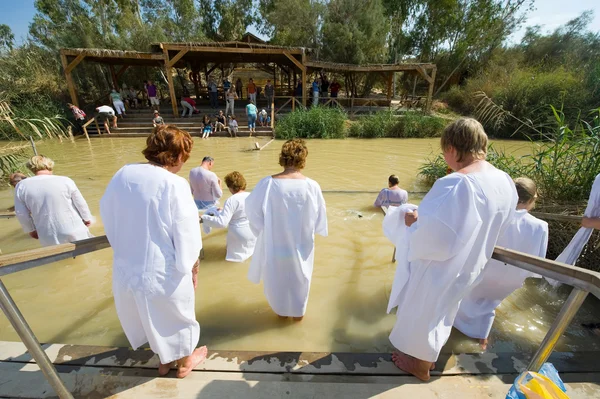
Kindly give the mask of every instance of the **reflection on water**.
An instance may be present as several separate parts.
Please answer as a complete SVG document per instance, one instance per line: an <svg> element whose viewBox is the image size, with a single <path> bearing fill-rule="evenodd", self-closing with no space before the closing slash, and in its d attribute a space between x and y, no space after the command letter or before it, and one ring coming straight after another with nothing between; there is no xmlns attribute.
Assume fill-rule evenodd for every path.
<svg viewBox="0 0 600 399"><path fill-rule="evenodd" d="M272 351L336 351L381 352L391 350L387 337L395 321L395 315L386 315L385 311L395 268L391 261L393 247L383 236L381 228L382 213L370 205L391 174L398 174L402 187L413 193L428 190L415 177L423 160L439 148L437 139L407 140L380 139L376 140L346 140L310 141L306 174L320 183L328 206L329 237L317 237L315 268L307 314L301 324L279 319L271 312L260 287L246 280L248 264L225 263L225 230L215 230L204 238L206 257L201 265L196 310L201 327L201 341L214 349ZM41 342L128 346L117 318L111 294L111 250L109 249L8 276L3 279ZM67 175L75 180L95 215L99 216L99 200L110 178L125 163L144 161L141 152L145 140L133 139L100 139L61 144L49 142L39 146L39 151L56 160L56 173ZM564 300L567 293L542 290L532 283L526 285L501 304L491 337L491 351L532 351L540 342ZM221 177L234 169L242 172L251 188L264 176L278 171L278 154L281 142L275 141L262 151L249 151L255 139L196 139L192 156L180 174L184 176L208 154L216 158L214 171ZM588 300L559 346L559 350L591 350L600 348L600 339L577 327L580 322L600 322L600 314ZM23 233L15 219L0 220L0 248L5 254L35 248L39 245ZM479 346L455 331L444 351L475 352ZM19 340L3 314L0 318L0 340ZM0 210L12 205L12 190L2 190L0 194ZM510 151L525 152L522 142L497 143ZM96 235L104 234L100 219L91 231ZM410 202L418 203L423 194L410 194ZM258 139L263 145L267 139Z"/></svg>

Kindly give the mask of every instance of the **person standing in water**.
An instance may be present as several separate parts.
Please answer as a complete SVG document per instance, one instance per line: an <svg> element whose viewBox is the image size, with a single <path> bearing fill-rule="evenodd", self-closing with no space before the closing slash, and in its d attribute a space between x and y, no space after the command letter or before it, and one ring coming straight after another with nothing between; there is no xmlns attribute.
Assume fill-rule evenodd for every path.
<svg viewBox="0 0 600 399"><path fill-rule="evenodd" d="M67 243L93 237L87 228L92 224L93 217L87 203L73 180L64 176L53 175L54 164L53 160L42 155L36 155L27 162L27 168L36 175L20 181L15 187L15 213L24 231L31 237L39 240L42 247Z"/></svg>
<svg viewBox="0 0 600 399"><path fill-rule="evenodd" d="M192 194L198 210L204 210L216 205L223 194L221 187L221 181L212 170L214 163L214 158L207 156L204 157L200 166L192 169L189 174L189 178Z"/></svg>
<svg viewBox="0 0 600 399"><path fill-rule="evenodd" d="M301 321L306 312L314 264L315 234L327 236L328 232L326 207L320 186L317 182L304 176L301 171L305 167L308 150L303 140L295 139L283 143L278 163L284 168L283 172L262 179L247 198L245 207L250 226L257 240L248 275L250 281L257 284L263 280L266 299L274 312L282 318L292 317L297 321Z"/></svg>
<svg viewBox="0 0 600 399"><path fill-rule="evenodd" d="M392 290L398 294L390 297L389 309L397 307L396 322L389 338L396 350L392 355L392 359L397 367L424 381L430 380L430 372L448 338L461 301L470 291L478 276L491 257L496 242L513 219L517 202L516 190L512 178L485 161L488 139L482 125L476 120L462 117L445 128L441 140L441 145L445 160L456 172L437 180L416 211L405 213L405 223L409 228L405 243L409 249L398 248L398 268L404 268L409 271L407 279L395 280Z"/></svg>
<svg viewBox="0 0 600 399"><path fill-rule="evenodd" d="M202 246L198 213L185 179L176 175L189 158L193 145L193 139L189 134L173 125L160 125L154 129L146 141L146 147L142 152L148 163L137 163L124 166L112 178L100 202L100 210L107 237L113 250L113 293L118 317L131 346L136 349L147 343L160 360L158 371L160 376L166 375L172 367L177 367L177 378L184 378L200 363L206 359L207 347L196 348L200 335L200 328L195 315L195 289L197 285L198 259Z"/></svg>
<svg viewBox="0 0 600 399"><path fill-rule="evenodd" d="M395 175L391 175L388 179L389 188L385 188L381 190L374 204L375 207L380 207L399 206L404 204L408 202L408 193L404 190L399 187L399 178Z"/></svg>
<svg viewBox="0 0 600 399"><path fill-rule="evenodd" d="M226 241L227 248L226 261L235 262L243 262L253 255L256 242L256 238L250 229L248 219L245 212L245 200L251 194L246 191L246 181L241 173L234 171L225 176L224 181L232 195L225 202L224 206L214 215L209 215L205 213L201 218L206 225L213 228L228 228Z"/></svg>
<svg viewBox="0 0 600 399"><path fill-rule="evenodd" d="M533 273L496 260L491 259L480 274L477 282L472 290L462 301L453 326L471 338L479 339L483 350L487 349L488 339L495 317L495 310L505 298L509 296L512 292L521 287L525 279L529 277L541 277ZM518 195L518 202L515 215L509 226L497 242L498 246L507 248L539 257L545 258L548 242L548 223L533 216L528 212L534 208L537 197L537 188L535 183L530 179L523 177L515 179L515 184Z"/></svg>

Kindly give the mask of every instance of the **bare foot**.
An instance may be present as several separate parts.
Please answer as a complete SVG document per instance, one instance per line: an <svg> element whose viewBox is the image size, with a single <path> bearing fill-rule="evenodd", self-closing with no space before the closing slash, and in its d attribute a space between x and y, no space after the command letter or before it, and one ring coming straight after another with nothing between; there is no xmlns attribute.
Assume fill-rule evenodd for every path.
<svg viewBox="0 0 600 399"><path fill-rule="evenodd" d="M175 363L176 362L170 362L172 363L164 364L160 363L159 365L158 372L160 376L166 376L169 372L172 366L173 367Z"/></svg>
<svg viewBox="0 0 600 399"><path fill-rule="evenodd" d="M481 349L485 351L486 350L487 350L488 343L488 339L487 338L485 339L480 339L479 341Z"/></svg>
<svg viewBox="0 0 600 399"><path fill-rule="evenodd" d="M178 365L177 378L184 378L191 373L194 368L206 360L207 353L207 349L206 345L196 349L191 355L179 360Z"/></svg>
<svg viewBox="0 0 600 399"><path fill-rule="evenodd" d="M428 381L430 378L430 371L433 364L429 362L418 359L408 355L397 351L392 354L392 359L395 365L400 369L413 375L419 379L423 381Z"/></svg>
<svg viewBox="0 0 600 399"><path fill-rule="evenodd" d="M293 317L293 320L297 322L302 321L304 316L300 316L302 317Z"/></svg>

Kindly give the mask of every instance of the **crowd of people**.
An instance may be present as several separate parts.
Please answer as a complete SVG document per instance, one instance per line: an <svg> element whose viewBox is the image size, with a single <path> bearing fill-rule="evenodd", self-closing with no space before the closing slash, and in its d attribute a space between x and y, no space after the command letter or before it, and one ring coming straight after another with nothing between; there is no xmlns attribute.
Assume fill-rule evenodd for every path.
<svg viewBox="0 0 600 399"><path fill-rule="evenodd" d="M212 170L216 161L208 155L189 173L189 181L177 175L189 158L194 144L189 133L173 125L158 124L147 140L143 154L148 162L123 166L112 178L101 200L100 210L106 234L113 251L113 290L118 317L133 349L147 343L160 358L159 375L166 375L173 366L181 379L206 358L207 347L197 348L201 329L195 317L195 292L202 241L201 227L207 235L212 228L228 228L226 261L241 262L251 259L247 278L254 283L263 282L265 298L276 315L300 321L306 314L315 258L315 234L328 235L326 204L319 184L303 174L309 152L304 140L287 140L282 146L278 161L283 171L261 179L251 192L246 191L246 178L236 170L223 178L231 195L221 208L222 182ZM513 179L486 161L488 138L480 122L465 117L450 124L443 132L441 143L444 158L453 172L437 181L418 206L408 203L408 193L399 187L399 178L393 174L373 205L388 207L383 223L384 234L396 245L397 266L387 310L396 309L396 322L390 334L390 341L396 349L391 357L396 366L426 382L453 326L486 346L497 306L532 274L490 258L496 244L541 257L545 256L548 237L548 225L530 214L537 197L536 183L526 178ZM47 246L91 237L88 227L94 220L83 197L72 179L51 174L55 163L43 156L32 157L27 166L35 176L14 175L15 211L24 231ZM583 227L600 227L600 218L584 217ZM600 190L600 175L594 184L593 192Z"/></svg>

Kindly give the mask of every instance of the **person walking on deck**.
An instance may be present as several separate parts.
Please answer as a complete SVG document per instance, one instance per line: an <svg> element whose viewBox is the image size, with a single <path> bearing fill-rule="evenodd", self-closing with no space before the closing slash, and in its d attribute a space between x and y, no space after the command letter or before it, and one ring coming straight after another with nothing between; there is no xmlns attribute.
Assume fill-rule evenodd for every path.
<svg viewBox="0 0 600 399"><path fill-rule="evenodd" d="M153 83L152 81L148 81L147 85L146 86L146 90L150 104L151 108L158 111L159 110L160 102L157 96L157 92L158 92L157 88Z"/></svg>
<svg viewBox="0 0 600 399"><path fill-rule="evenodd" d="M15 213L25 233L35 239L39 239L41 246L49 246L72 242L92 237L88 228L92 223L93 218L87 203L73 180L67 177L53 174L54 164L53 160L42 155L38 155L31 158L27 163L27 168L35 175L19 182L16 186L14 199L15 203Z"/></svg>
<svg viewBox="0 0 600 399"><path fill-rule="evenodd" d="M275 90L275 89L270 79L268 79L264 89L267 103L267 109L271 110L272 105L274 100Z"/></svg>
<svg viewBox="0 0 600 399"><path fill-rule="evenodd" d="M189 174L189 178L192 194L198 210L208 209L218 203L218 200L222 197L223 193L221 186L221 181L212 170L214 163L214 158L207 156L204 157L200 166L192 169Z"/></svg>
<svg viewBox="0 0 600 399"><path fill-rule="evenodd" d="M243 83L241 78L239 78L236 80L235 87L236 93L238 98L241 99L243 98Z"/></svg>
<svg viewBox="0 0 600 399"><path fill-rule="evenodd" d="M316 76L312 84L313 102L313 106L317 106L319 101L319 95L320 87L318 79L317 80Z"/></svg>
<svg viewBox="0 0 600 399"><path fill-rule="evenodd" d="M112 178L100 202L100 210L106 234L113 251L112 287L117 314L127 338L134 350L148 343L152 351L158 355L160 362L158 369L159 376L166 376L172 367L177 367L176 377L184 378L199 364L206 359L207 347L196 348L200 337L200 326L196 320L195 307L195 293L199 263L198 259L202 246L198 213L185 179L176 175L189 158L193 145L193 139L189 134L173 125L162 125L154 129L146 141L146 148L141 152L149 162L129 164L123 167Z"/></svg>
<svg viewBox="0 0 600 399"><path fill-rule="evenodd" d="M209 95L210 97L210 102L211 108L216 109L218 108L218 87L215 81L211 78L208 84Z"/></svg>
<svg viewBox="0 0 600 399"><path fill-rule="evenodd" d="M234 108L235 104L235 100L239 98L235 91L231 86L228 91L226 93L226 106L225 115L231 116L230 115L235 115L235 110Z"/></svg>
<svg viewBox="0 0 600 399"><path fill-rule="evenodd" d="M250 78L247 86L248 98L251 101L255 104L256 104L256 100L257 88L256 84L254 83L252 78Z"/></svg>
<svg viewBox="0 0 600 399"><path fill-rule="evenodd" d="M441 145L446 162L456 172L437 180L416 211L405 213L405 225L409 227L404 245L397 246L397 269L388 306L388 311L397 306L396 322L389 338L396 350L391 358L397 367L424 381L430 380L430 370L434 368L441 349L448 340L461 301L471 290L482 270L491 257L495 245L514 217L517 201L515 185L509 176L485 161L488 139L482 125L474 119L462 117L445 128L441 140Z"/></svg>
<svg viewBox="0 0 600 399"><path fill-rule="evenodd" d="M113 106L119 116L122 117L126 116L126 112L125 107L121 93L119 93L116 89L112 89L110 96Z"/></svg>

